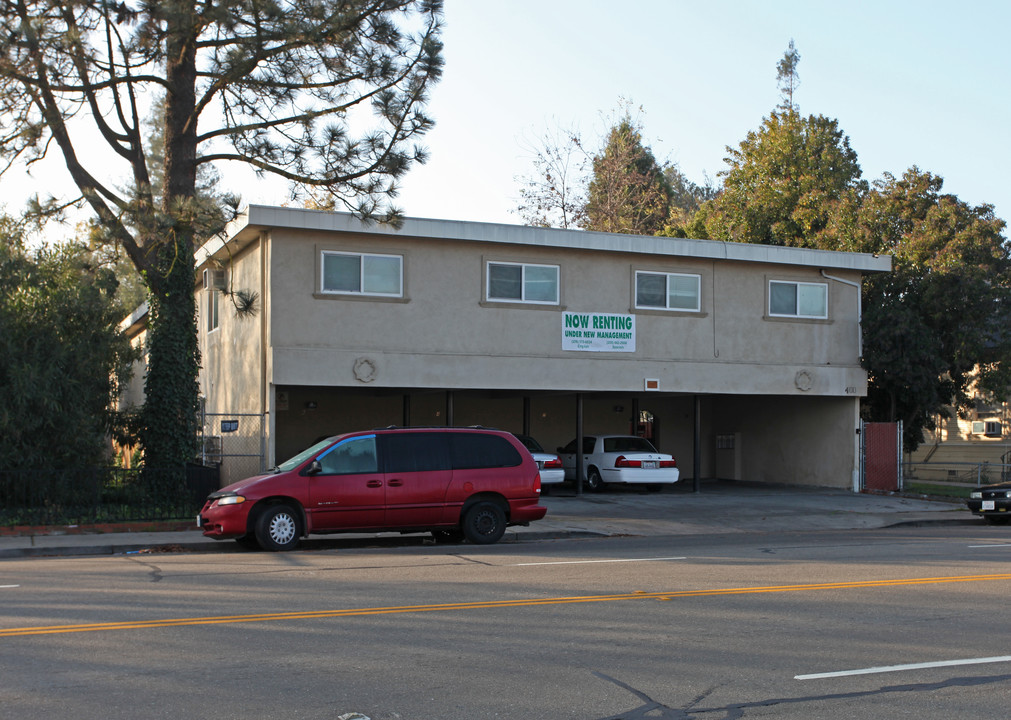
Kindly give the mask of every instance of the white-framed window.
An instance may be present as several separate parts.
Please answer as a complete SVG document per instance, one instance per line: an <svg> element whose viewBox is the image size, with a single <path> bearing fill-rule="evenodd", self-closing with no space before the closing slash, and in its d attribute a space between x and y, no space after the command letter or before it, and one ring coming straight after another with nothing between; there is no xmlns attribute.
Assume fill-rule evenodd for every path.
<svg viewBox="0 0 1011 720"><path fill-rule="evenodd" d="M220 312L220 291L210 288L205 291L206 299L206 329L208 333L217 330L219 326Z"/></svg>
<svg viewBox="0 0 1011 720"><path fill-rule="evenodd" d="M647 272L637 271L635 275L635 308L677 310L695 312L700 311L700 298L701 276L693 274Z"/></svg>
<svg viewBox="0 0 1011 720"><path fill-rule="evenodd" d="M828 284L818 283L783 281L774 280L769 282L769 296L768 303L769 315L773 317L788 317L822 319L828 319Z"/></svg>
<svg viewBox="0 0 1011 720"><path fill-rule="evenodd" d="M1002 425L1000 421L972 421L972 433L984 435L988 437L1003 437Z"/></svg>
<svg viewBox="0 0 1011 720"><path fill-rule="evenodd" d="M403 293L403 257L398 255L389 255L327 251L322 251L320 287L321 292L326 293L394 297L401 297Z"/></svg>
<svg viewBox="0 0 1011 720"><path fill-rule="evenodd" d="M488 301L551 304L559 304L559 267L555 265L546 265L498 262L487 262L486 295Z"/></svg>

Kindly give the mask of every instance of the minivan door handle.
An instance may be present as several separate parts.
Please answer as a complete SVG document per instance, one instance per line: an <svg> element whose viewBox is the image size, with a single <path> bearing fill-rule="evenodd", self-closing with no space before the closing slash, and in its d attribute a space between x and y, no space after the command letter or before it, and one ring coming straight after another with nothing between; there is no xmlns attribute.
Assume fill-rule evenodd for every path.
<svg viewBox="0 0 1011 720"><path fill-rule="evenodd" d="M371 488L375 488L382 487L382 481L378 480L371 480L367 482L367 487Z"/></svg>
<svg viewBox="0 0 1011 720"><path fill-rule="evenodd" d="M393 479L388 481L387 485L393 487L399 487L403 486L403 479Z"/></svg>

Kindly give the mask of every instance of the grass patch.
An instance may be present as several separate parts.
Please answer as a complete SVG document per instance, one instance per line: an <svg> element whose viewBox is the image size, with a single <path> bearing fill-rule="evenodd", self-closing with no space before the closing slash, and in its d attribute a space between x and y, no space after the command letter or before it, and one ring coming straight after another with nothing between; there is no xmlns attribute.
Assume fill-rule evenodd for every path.
<svg viewBox="0 0 1011 720"><path fill-rule="evenodd" d="M968 499L971 492L976 488L968 486L961 486L942 484L933 484L925 482L913 482L907 481L903 483L903 491L909 493L961 499Z"/></svg>

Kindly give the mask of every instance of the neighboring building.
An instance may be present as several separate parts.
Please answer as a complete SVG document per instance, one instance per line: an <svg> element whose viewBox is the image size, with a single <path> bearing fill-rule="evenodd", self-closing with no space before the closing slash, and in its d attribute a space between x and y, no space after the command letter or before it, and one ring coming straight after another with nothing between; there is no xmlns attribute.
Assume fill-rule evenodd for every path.
<svg viewBox="0 0 1011 720"><path fill-rule="evenodd" d="M222 461L224 479L231 480L289 457L323 435L387 425L483 425L527 433L552 450L576 436L579 407L584 433L644 433L677 458L685 482L695 475L694 445L699 438L699 477L855 488L858 469L859 399L866 394L867 377L860 365L860 282L863 274L890 271L890 257L782 247L409 218L400 229L362 222L347 214L251 205L223 234L197 252L202 387L207 414L205 450ZM257 292L257 314L237 316L222 289Z"/></svg>
<svg viewBox="0 0 1011 720"><path fill-rule="evenodd" d="M975 399L976 407L967 417L961 418L953 408L949 408L949 418L937 417L935 430L924 429L924 441L915 452L907 454L906 460L911 463L930 463L950 478L971 481L975 480L979 472L976 466L983 464L998 466L1011 465L1011 414L1007 401L988 400L978 395ZM993 473L1007 475L1007 468L994 468ZM926 468L917 468L920 475L926 474Z"/></svg>

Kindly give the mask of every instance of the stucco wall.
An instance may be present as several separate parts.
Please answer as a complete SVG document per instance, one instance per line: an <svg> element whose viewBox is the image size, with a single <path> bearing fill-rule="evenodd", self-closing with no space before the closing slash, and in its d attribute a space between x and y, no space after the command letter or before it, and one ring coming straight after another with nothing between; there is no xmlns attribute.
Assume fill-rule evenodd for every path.
<svg viewBox="0 0 1011 720"><path fill-rule="evenodd" d="M476 243L287 231L272 233L271 287L276 301L271 312L272 379L275 384L389 387L523 388L543 390L640 391L646 378L658 378L662 390L716 393L863 395L867 378L858 363L858 289L820 276L817 268L670 258L549 248L494 246ZM318 257L323 249L398 254L404 257L405 299L390 301L318 294ZM487 260L560 265L561 303L549 307L484 302L483 279ZM636 314L636 351L632 353L593 353L562 350L562 311ZM693 272L702 275L702 309L698 314L633 310L634 270ZM826 282L829 290L829 320L784 320L765 317L768 279ZM355 364L364 357L375 367L367 383L354 376ZM837 271L833 274L858 282L859 273ZM798 388L798 372L806 376Z"/></svg>
<svg viewBox="0 0 1011 720"><path fill-rule="evenodd" d="M255 312L249 315L239 315L231 299L226 294L218 293L219 311L219 328L210 332L207 327L207 313L211 290L198 289L198 322L201 357L199 380L202 391L206 399L206 411L213 413L261 413L262 353L261 333L265 320L265 308L260 279L260 245L256 243L241 251L224 263L229 291L245 290L259 294Z"/></svg>
<svg viewBox="0 0 1011 720"><path fill-rule="evenodd" d="M727 433L739 438L737 478L765 482L850 487L856 454L854 440L858 400L866 391L866 375L859 365L859 270L830 265L829 280L811 260L825 256L804 254L796 264L728 259L633 252L640 242L653 247L658 239L627 238L620 250L420 237L405 234L319 231L281 227L267 230L230 256L221 250L217 257L228 265L231 286L260 292L258 311L253 318L238 318L223 297L219 330L208 333L201 317L202 385L211 412L266 412L270 463L285 459L322 435L404 422L404 395L409 397L411 425L444 425L447 420L446 391L453 391L453 424L479 424L520 431L523 425L523 396L530 399L530 433L551 450L575 436L575 392L583 393L585 433L630 432L633 403L654 415L657 447L676 456L686 482L694 473L694 400L700 397L702 426L700 476L717 476L716 437ZM324 250L393 254L404 256L404 298L383 299L325 295L319 291L320 252ZM552 264L560 267L560 302L556 307L486 302L484 282L487 261ZM635 353L595 353L562 350L563 312L634 314L636 325ZM634 309L635 271L692 273L701 276L701 309L697 314ZM768 284L771 279L823 283L829 288L828 320L771 319L766 312ZM644 392L646 378L658 380L657 392ZM206 306L206 293L199 291L201 312Z"/></svg>

